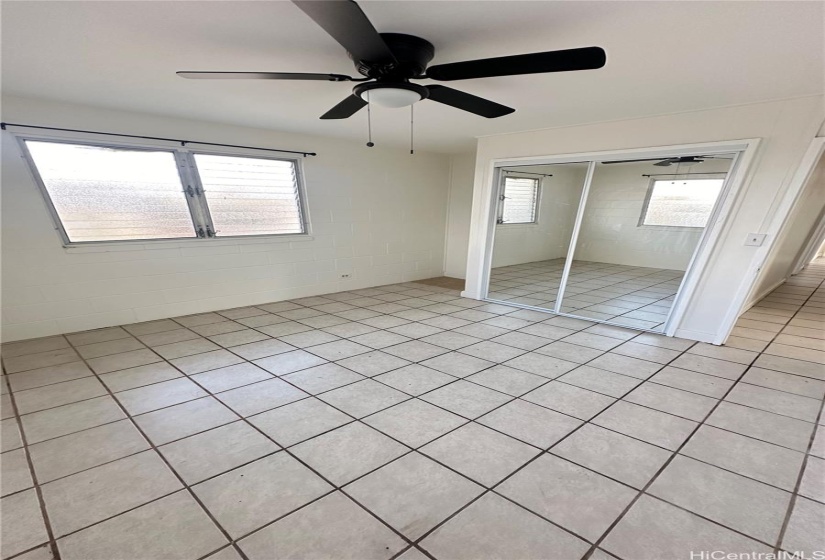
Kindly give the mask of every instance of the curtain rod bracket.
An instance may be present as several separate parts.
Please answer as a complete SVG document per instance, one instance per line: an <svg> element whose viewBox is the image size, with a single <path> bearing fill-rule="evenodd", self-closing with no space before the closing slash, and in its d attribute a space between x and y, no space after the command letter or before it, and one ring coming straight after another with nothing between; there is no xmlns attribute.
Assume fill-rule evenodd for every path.
<svg viewBox="0 0 825 560"><path fill-rule="evenodd" d="M6 130L8 126L14 127L67 132L102 135L103 136L112 136L150 140L156 140L180 143L181 147L185 147L188 144L195 144L207 146L214 146L256 150L301 155L304 157L311 156L317 156L316 152L299 151L257 147L253 146L224 144L218 143L193 141L162 137L158 137L135 135L76 129L72 129L53 127L32 125L4 122L0 122L0 130Z"/></svg>

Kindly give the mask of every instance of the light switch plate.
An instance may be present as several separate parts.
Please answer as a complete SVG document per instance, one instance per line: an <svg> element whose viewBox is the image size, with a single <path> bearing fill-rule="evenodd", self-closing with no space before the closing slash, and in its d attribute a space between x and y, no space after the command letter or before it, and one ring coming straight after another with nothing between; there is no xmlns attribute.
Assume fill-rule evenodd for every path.
<svg viewBox="0 0 825 560"><path fill-rule="evenodd" d="M766 234L751 233L747 235L744 245L749 246L760 246L763 244L766 237Z"/></svg>

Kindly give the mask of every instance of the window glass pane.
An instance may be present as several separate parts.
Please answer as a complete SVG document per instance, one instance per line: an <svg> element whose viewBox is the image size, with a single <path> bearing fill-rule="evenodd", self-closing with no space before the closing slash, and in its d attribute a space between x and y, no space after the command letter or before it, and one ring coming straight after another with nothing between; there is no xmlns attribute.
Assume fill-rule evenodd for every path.
<svg viewBox="0 0 825 560"><path fill-rule="evenodd" d="M292 161L198 154L194 156L217 236L232 236L303 233L303 229L295 168Z"/></svg>
<svg viewBox="0 0 825 560"><path fill-rule="evenodd" d="M724 179L693 179L689 180L658 180L654 181L648 206L642 225L694 227L705 227L723 185Z"/></svg>
<svg viewBox="0 0 825 560"><path fill-rule="evenodd" d="M148 151L26 140L26 144L70 241L75 242L194 237L195 233L173 153L161 151Z"/></svg>
<svg viewBox="0 0 825 560"><path fill-rule="evenodd" d="M502 215L502 223L532 223L536 221L536 206L538 187L538 179L507 177L504 184L504 197Z"/></svg>

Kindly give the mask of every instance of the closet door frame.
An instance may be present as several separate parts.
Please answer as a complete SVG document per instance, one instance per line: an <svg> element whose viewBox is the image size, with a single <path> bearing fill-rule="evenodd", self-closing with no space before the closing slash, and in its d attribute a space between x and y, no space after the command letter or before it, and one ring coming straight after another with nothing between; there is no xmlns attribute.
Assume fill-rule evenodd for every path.
<svg viewBox="0 0 825 560"><path fill-rule="evenodd" d="M753 162L759 143L759 138L739 140L567 154L500 159L490 160L482 181L481 216L484 220L472 225L481 234L471 235L470 241L466 288L462 296L493 302L499 301L488 298L497 206L503 167L573 163L589 163L588 169L582 192L556 303L553 310L526 305L506 303L513 306L566 316L576 317L572 314L559 312L566 286L596 164L600 162L628 159L657 158L698 155L735 154L723 188L691 259L665 324L663 334L673 336L685 312L713 249L730 224L727 218L733 214L739 202L737 195L744 182ZM611 321L596 321L607 325Z"/></svg>

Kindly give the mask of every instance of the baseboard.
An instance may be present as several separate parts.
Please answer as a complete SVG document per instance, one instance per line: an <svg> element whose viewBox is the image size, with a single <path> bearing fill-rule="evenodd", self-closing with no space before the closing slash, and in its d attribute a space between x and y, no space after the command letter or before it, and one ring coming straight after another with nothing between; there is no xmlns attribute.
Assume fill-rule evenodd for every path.
<svg viewBox="0 0 825 560"><path fill-rule="evenodd" d="M680 338L713 344L716 337L716 333L712 333L701 331L697 331L685 329L677 329L673 336Z"/></svg>
<svg viewBox="0 0 825 560"><path fill-rule="evenodd" d="M747 311L757 303L787 281L788 279L787 277L782 279L774 284L763 290L758 294L752 298L744 305L742 310L740 316Z"/></svg>

